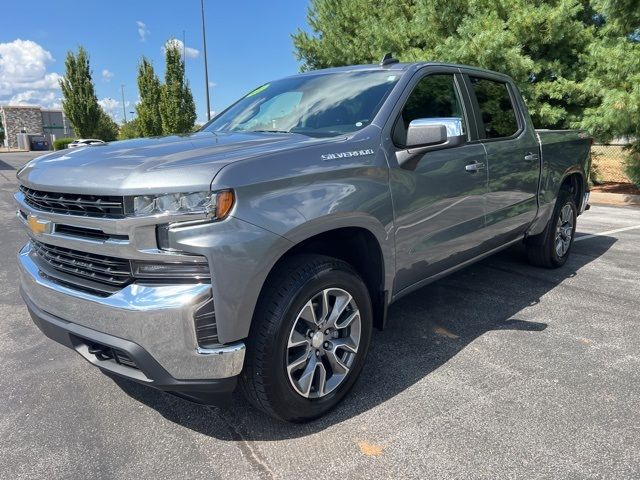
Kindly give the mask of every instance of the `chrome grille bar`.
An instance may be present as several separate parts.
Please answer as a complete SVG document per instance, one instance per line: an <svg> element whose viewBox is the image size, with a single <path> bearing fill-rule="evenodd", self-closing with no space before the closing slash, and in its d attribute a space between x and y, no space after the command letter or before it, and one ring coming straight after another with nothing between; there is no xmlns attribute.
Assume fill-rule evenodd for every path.
<svg viewBox="0 0 640 480"><path fill-rule="evenodd" d="M45 262L55 270L74 276L85 278L100 283L112 286L123 287L133 280L129 260L86 253L60 247L56 247L32 240L33 249L39 259Z"/></svg>
<svg viewBox="0 0 640 480"><path fill-rule="evenodd" d="M79 194L71 194L41 191L30 189L24 186L20 186L20 189L25 196L25 202L35 209L57 213L76 215L106 217L124 217L124 202L123 197L113 196L102 196Z"/></svg>

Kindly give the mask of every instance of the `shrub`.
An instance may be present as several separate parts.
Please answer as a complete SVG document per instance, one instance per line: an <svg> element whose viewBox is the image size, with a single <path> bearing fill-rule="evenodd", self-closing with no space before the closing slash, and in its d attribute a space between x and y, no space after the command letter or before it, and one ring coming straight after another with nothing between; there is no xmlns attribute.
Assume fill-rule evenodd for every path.
<svg viewBox="0 0 640 480"><path fill-rule="evenodd" d="M640 189L640 142L636 142L630 146L625 161L625 173L634 184Z"/></svg>
<svg viewBox="0 0 640 480"><path fill-rule="evenodd" d="M119 131L118 140L122 140L129 139L138 138L143 136L141 131L139 122L138 118L134 118L126 123L122 124Z"/></svg>
<svg viewBox="0 0 640 480"><path fill-rule="evenodd" d="M72 138L59 138L61 139L56 139L53 144L54 150L59 150L66 149L69 143L73 142L75 140Z"/></svg>

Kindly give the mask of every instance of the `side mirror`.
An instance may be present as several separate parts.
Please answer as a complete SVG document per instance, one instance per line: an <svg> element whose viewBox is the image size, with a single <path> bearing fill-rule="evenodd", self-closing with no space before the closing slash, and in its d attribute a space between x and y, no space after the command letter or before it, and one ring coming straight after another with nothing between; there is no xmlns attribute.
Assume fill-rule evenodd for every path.
<svg viewBox="0 0 640 480"><path fill-rule="evenodd" d="M406 147L408 149L422 147L441 145L445 147L458 145L464 142L464 137L462 125L462 119L457 117L451 117L447 118L439 118L417 119L410 122L407 132Z"/></svg>

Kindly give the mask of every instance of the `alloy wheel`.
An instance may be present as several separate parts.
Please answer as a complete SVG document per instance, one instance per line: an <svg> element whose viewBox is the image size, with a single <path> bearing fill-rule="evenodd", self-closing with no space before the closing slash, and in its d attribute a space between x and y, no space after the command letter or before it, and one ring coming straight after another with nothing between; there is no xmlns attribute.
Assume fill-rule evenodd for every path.
<svg viewBox="0 0 640 480"><path fill-rule="evenodd" d="M563 207L561 211L556 225L555 244L555 251L559 258L562 258L567 252L571 244L573 234L574 222L573 210L571 204L567 203Z"/></svg>
<svg viewBox="0 0 640 480"><path fill-rule="evenodd" d="M355 360L360 342L361 328L361 321L359 309L353 297L345 290L338 288L326 288L309 299L298 314L289 335L286 356L286 368L289 381L297 393L307 398L321 398L335 390L346 378Z"/></svg>

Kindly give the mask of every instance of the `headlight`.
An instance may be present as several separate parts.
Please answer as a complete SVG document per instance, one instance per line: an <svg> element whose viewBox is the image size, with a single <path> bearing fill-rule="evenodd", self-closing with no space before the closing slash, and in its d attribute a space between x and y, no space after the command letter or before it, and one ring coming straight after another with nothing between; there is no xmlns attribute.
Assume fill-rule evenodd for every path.
<svg viewBox="0 0 640 480"><path fill-rule="evenodd" d="M153 215L165 213L172 214L206 214L218 220L225 218L231 210L235 199L233 191L229 190L214 192L201 192L166 194L156 195L144 195L131 197L130 206L130 213L136 216L140 216Z"/></svg>

